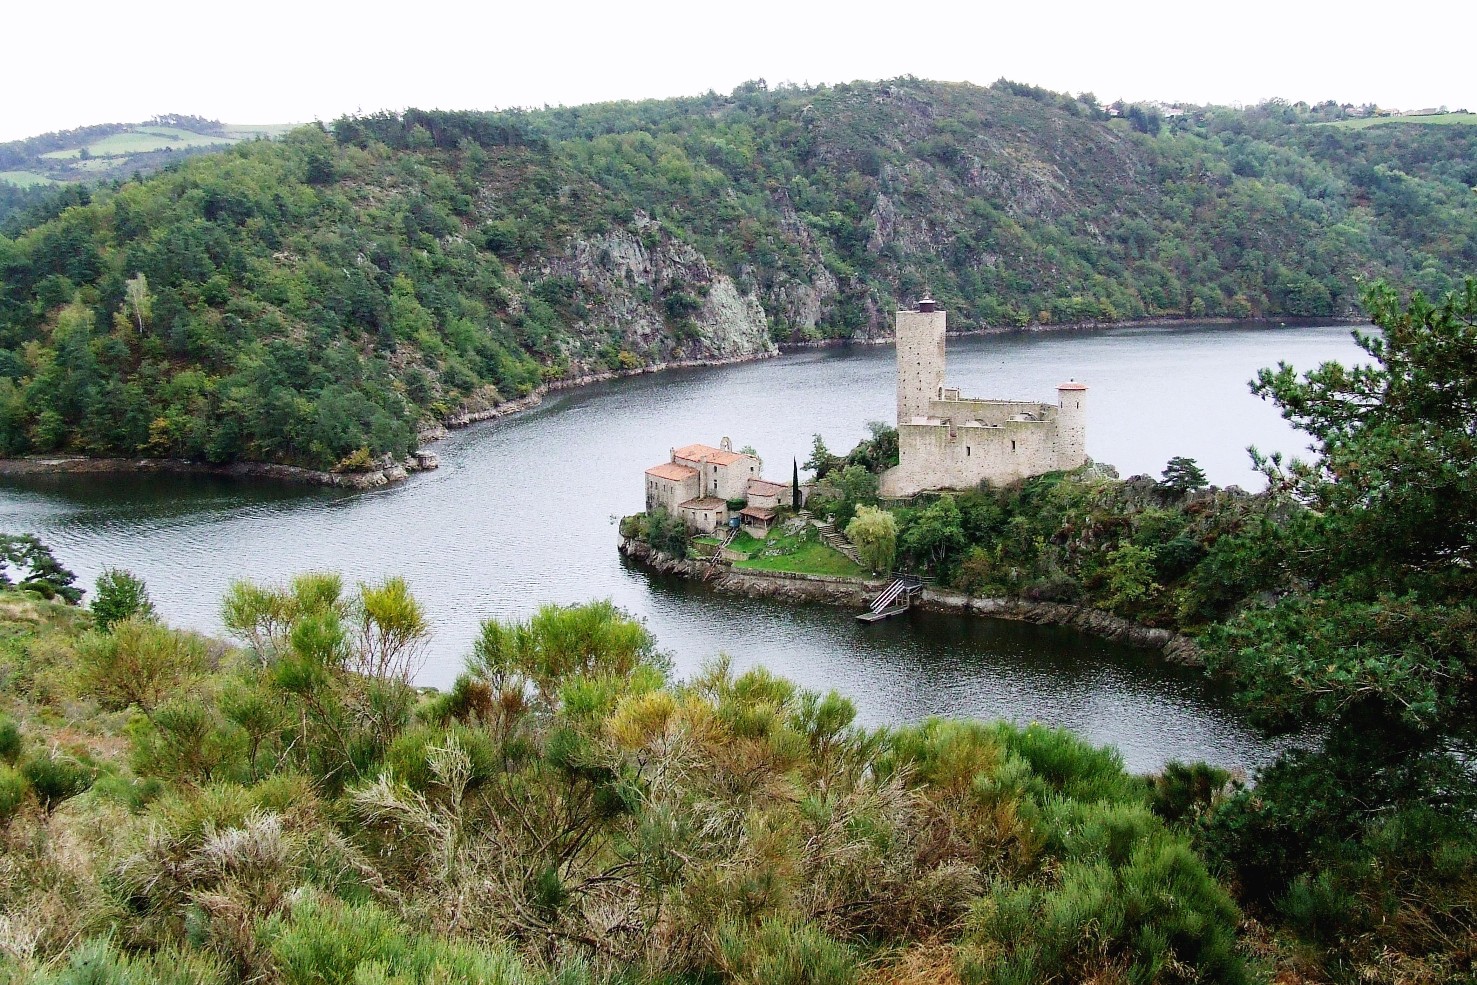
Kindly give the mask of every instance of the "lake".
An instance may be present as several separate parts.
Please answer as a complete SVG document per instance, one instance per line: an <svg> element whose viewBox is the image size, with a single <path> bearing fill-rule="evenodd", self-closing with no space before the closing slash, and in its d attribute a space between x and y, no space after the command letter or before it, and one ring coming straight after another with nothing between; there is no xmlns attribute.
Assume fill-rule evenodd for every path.
<svg viewBox="0 0 1477 985"><path fill-rule="evenodd" d="M541 604L608 598L643 619L685 676L722 653L739 669L761 664L812 689L836 689L854 701L864 724L894 724L940 714L1045 722L1118 747L1132 770L1153 770L1169 759L1202 759L1225 766L1253 767L1274 750L1192 671L1166 666L1153 655L1057 628L921 613L867 627L843 609L718 596L700 586L651 576L616 554L617 518L643 508L643 469L666 459L672 446L730 438L758 449L770 478L788 482L792 460L808 458L813 432L839 453L851 448L871 420L891 421L896 409L892 347L857 346L802 351L764 362L632 377L557 395L532 412L467 428L436 444L442 467L386 489L357 493L198 477L58 476L5 479L0 486L0 529L38 534L87 587L105 566L126 567L145 578L158 609L170 623L219 633L218 600L235 577L277 582L303 570L337 569L351 582L403 574L425 605L436 633L420 680L441 687L454 680L482 619L525 617ZM1244 449L1303 451L1307 441L1246 389L1257 368L1285 360L1304 370L1326 359L1360 360L1348 327L1177 326L950 339L948 382L975 396L1052 401L1055 384L1070 377L1088 383L1088 455L1128 474L1158 474L1173 455L1193 456L1216 484L1261 488Z"/></svg>

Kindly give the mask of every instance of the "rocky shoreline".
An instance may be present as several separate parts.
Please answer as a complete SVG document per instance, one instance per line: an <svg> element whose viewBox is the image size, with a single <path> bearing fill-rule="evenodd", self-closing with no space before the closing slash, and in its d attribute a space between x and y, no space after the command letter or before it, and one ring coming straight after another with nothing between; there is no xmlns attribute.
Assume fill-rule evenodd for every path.
<svg viewBox="0 0 1477 985"><path fill-rule="evenodd" d="M1026 622L1041 625L1060 625L1116 642L1158 650L1169 662L1197 667L1204 661L1193 639L1166 629L1147 627L1090 607L1008 598L976 597L943 589L925 588L919 606L926 610ZM735 569L728 564L675 558L656 552L643 542L622 538L618 548L622 555L659 573L701 582L718 591L795 602L814 602L863 609L887 584L886 580Z"/></svg>
<svg viewBox="0 0 1477 985"><path fill-rule="evenodd" d="M1185 316L1181 317L1160 317L1101 322L1094 321L1022 326L995 325L960 330L950 329L946 332L947 337L954 338L1072 332L1125 328L1244 325L1265 327L1273 326L1307 327L1333 325L1346 325L1352 327L1370 324L1367 317L1355 316L1299 317L1295 316L1246 318ZM884 345L893 343L894 338L891 334L865 338L834 338L809 341L779 343L780 353L852 345Z"/></svg>
<svg viewBox="0 0 1477 985"><path fill-rule="evenodd" d="M0 459L0 476L17 476L63 474L160 474L205 475L232 478L260 478L289 483L315 485L356 490L369 490L405 479L411 473L436 466L419 464L415 457L400 461L385 461L368 471L337 473L272 463L246 462L215 464L176 459L157 459L91 458L83 456L31 456L22 458Z"/></svg>

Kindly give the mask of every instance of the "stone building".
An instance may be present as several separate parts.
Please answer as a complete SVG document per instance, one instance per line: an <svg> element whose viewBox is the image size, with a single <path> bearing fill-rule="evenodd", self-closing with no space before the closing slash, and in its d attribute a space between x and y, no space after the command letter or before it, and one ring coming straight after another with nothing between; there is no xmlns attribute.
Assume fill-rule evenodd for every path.
<svg viewBox="0 0 1477 985"><path fill-rule="evenodd" d="M775 483L762 479L750 479L747 485L746 497L750 507L774 509L782 505L791 506L792 490L788 484Z"/></svg>
<svg viewBox="0 0 1477 985"><path fill-rule="evenodd" d="M703 444L694 444L670 450L670 461L645 470L646 510L661 509L683 518L691 530L709 534L729 521L728 501L747 500L752 482L760 482L762 487L773 485L760 480L761 463L757 456L733 451L730 438L724 437L717 448Z"/></svg>
<svg viewBox="0 0 1477 985"><path fill-rule="evenodd" d="M1073 381L1058 385L1056 403L962 398L959 389L944 386L946 314L925 298L916 311L898 311L896 324L898 389L897 400L900 464L881 475L880 492L886 498L907 498L923 491L972 488L982 483L997 485L1052 471L1073 469L1085 463L1086 385Z"/></svg>

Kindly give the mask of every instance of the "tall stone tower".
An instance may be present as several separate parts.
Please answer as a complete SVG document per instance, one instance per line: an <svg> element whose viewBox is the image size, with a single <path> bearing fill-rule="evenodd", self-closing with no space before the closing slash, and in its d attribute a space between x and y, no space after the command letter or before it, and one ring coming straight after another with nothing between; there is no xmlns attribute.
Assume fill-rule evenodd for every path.
<svg viewBox="0 0 1477 985"><path fill-rule="evenodd" d="M1057 386L1059 405L1057 423L1057 438L1058 468L1065 470L1075 469L1086 462L1085 440L1086 424L1085 420L1087 385L1076 381L1068 381Z"/></svg>
<svg viewBox="0 0 1477 985"><path fill-rule="evenodd" d="M915 417L927 415L930 401L936 398L944 381L946 312L937 309L934 300L923 298L915 311L898 311L896 315L897 405L897 422L902 425Z"/></svg>

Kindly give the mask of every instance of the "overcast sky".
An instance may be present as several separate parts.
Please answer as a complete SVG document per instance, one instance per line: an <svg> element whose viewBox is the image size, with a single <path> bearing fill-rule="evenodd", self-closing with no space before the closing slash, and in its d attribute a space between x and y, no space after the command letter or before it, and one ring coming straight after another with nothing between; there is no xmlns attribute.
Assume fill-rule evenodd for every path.
<svg viewBox="0 0 1477 985"><path fill-rule="evenodd" d="M1117 98L1253 103L1269 97L1375 103L1398 108L1477 107L1477 77L1466 49L1477 27L1477 5L1468 0L1382 4L1251 0L1226 3L938 2L909 0L883 6L864 3L750 2L489 3L268 0L242 4L163 0L74 0L65 4L15 3L0 16L0 49L9 95L0 116L0 141L99 122L135 122L162 112L192 113L238 124L330 120L342 113L404 107L485 109L723 92L748 79L826 83L903 75L987 84L1002 76L1059 90L1092 91L1105 102Z"/></svg>

